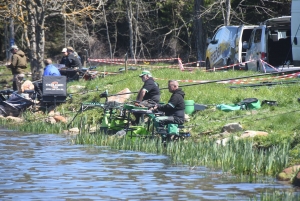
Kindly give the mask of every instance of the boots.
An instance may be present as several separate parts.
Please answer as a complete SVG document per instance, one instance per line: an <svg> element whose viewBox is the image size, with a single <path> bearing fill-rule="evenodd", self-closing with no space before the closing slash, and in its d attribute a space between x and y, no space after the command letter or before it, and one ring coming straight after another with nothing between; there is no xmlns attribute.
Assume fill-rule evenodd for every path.
<svg viewBox="0 0 300 201"><path fill-rule="evenodd" d="M19 90L17 89L17 85L16 81L13 81L13 90L15 91Z"/></svg>

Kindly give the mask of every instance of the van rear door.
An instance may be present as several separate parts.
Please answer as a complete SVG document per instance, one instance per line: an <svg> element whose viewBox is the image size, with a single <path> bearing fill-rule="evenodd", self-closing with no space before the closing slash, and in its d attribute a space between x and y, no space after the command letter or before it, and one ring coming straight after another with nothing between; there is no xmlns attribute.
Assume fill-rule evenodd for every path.
<svg viewBox="0 0 300 201"><path fill-rule="evenodd" d="M248 42L251 36L251 34L254 28L259 26L251 25L244 26L246 25L244 25L240 25L237 32L237 36L235 42L236 46L235 48L236 50L235 55L235 59L234 63L240 63L240 67L244 67L246 65L242 62L245 62L246 54L247 50L242 47L243 42L246 41Z"/></svg>
<svg viewBox="0 0 300 201"><path fill-rule="evenodd" d="M249 49L247 50L247 54L246 61L248 61L247 65L249 70L259 71L260 69L260 58L261 60L263 50L265 45L263 41L264 41L265 26L263 24L262 26L255 28L252 32L249 42Z"/></svg>

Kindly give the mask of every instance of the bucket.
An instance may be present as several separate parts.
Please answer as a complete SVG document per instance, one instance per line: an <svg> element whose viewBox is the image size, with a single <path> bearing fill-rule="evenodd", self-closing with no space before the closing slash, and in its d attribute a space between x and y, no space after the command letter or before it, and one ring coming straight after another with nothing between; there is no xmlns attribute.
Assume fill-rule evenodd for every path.
<svg viewBox="0 0 300 201"><path fill-rule="evenodd" d="M192 114L194 112L195 108L194 104L195 106L195 104L194 100L186 100L184 101L185 105L185 114Z"/></svg>

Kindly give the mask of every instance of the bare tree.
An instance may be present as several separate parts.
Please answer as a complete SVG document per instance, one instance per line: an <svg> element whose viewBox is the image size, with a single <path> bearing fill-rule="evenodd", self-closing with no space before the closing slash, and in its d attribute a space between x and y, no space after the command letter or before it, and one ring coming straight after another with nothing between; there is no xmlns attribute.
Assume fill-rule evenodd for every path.
<svg viewBox="0 0 300 201"><path fill-rule="evenodd" d="M206 34L203 25L202 16L204 8L204 1L202 0L195 0L194 5L194 14L195 12L194 26L195 34L196 44L197 60L201 62L200 63L205 60L205 50L206 44L205 39Z"/></svg>

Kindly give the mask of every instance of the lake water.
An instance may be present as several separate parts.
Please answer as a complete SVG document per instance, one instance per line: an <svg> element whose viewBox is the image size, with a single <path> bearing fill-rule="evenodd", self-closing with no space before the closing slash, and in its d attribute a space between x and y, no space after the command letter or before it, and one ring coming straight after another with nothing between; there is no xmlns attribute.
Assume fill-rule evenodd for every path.
<svg viewBox="0 0 300 201"><path fill-rule="evenodd" d="M214 171L201 167L191 168L183 166L172 166L171 162L167 156L128 151L113 150L108 147L100 147L76 145L71 144L68 136L53 134L27 134L1 129L0 134L0 200L18 200L22 201L31 200L146 200L249 200L249 197L258 196L267 190L271 192L275 189L282 191L295 191L291 185L280 183L271 178L265 178L259 183L246 183L236 182L236 178L227 176L218 171Z"/></svg>

